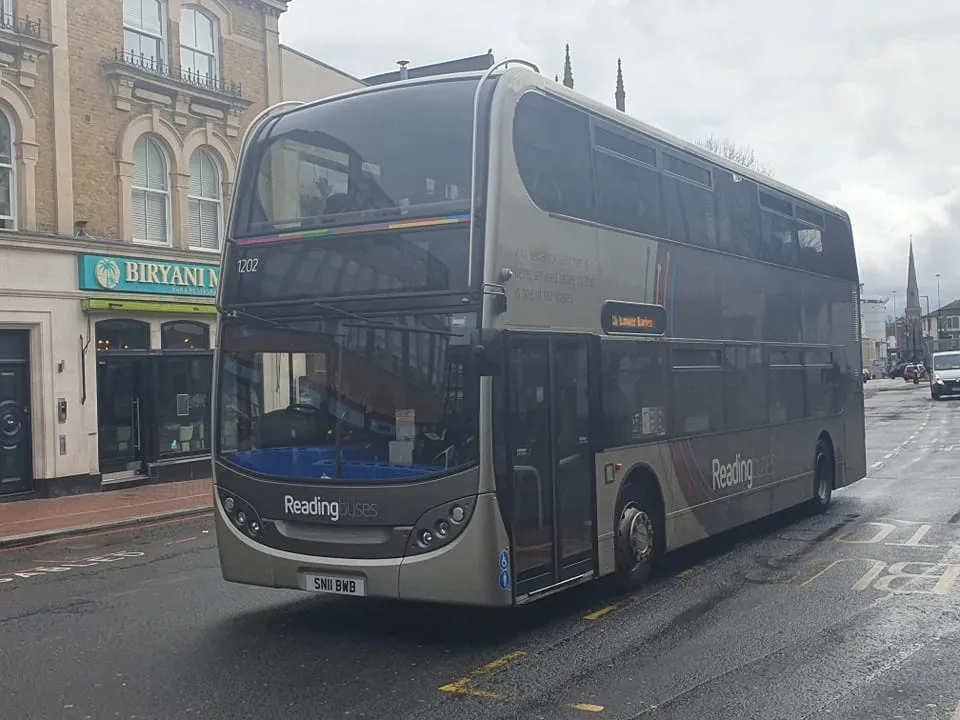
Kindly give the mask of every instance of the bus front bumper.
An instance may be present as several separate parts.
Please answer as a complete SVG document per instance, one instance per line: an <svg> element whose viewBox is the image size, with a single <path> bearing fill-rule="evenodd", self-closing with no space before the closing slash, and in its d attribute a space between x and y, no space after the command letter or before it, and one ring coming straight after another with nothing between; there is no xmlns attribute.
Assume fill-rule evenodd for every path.
<svg viewBox="0 0 960 720"><path fill-rule="evenodd" d="M502 551L509 550L509 542L494 494L478 495L476 509L463 533L448 545L433 552L403 558L365 559L315 557L276 550L254 542L240 533L225 517L218 498L214 515L222 573L226 581L258 586L304 590L321 594L502 607L513 604L512 582L502 589L499 558Z"/></svg>

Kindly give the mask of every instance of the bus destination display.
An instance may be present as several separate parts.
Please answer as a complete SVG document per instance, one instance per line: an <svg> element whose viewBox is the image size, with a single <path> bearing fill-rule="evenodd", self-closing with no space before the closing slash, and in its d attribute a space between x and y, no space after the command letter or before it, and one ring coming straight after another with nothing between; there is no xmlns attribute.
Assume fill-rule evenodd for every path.
<svg viewBox="0 0 960 720"><path fill-rule="evenodd" d="M603 305L601 322L603 330L606 334L635 335L664 335L666 328L666 312L662 306L627 302L608 301Z"/></svg>

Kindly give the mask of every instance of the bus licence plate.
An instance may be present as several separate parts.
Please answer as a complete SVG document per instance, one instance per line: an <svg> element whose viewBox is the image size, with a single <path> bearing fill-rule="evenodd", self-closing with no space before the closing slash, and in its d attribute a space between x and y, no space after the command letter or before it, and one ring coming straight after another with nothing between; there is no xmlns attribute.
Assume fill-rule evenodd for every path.
<svg viewBox="0 0 960 720"><path fill-rule="evenodd" d="M362 597L366 596L365 578L354 576L343 576L324 574L305 574L305 589L309 591L328 594L355 596Z"/></svg>

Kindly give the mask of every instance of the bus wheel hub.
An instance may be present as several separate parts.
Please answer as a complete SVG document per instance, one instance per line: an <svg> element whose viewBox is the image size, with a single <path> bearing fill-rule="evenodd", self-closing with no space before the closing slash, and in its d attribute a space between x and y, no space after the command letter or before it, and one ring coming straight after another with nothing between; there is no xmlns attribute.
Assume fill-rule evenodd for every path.
<svg viewBox="0 0 960 720"><path fill-rule="evenodd" d="M632 505L626 508L621 518L621 528L623 528L631 550L632 559L635 564L641 564L648 560L653 551L653 528L650 520L646 513Z"/></svg>

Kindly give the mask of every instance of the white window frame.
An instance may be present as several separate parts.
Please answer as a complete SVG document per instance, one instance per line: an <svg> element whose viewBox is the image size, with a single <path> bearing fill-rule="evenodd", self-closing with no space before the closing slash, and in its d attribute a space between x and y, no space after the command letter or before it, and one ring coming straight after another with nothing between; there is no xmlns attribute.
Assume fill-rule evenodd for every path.
<svg viewBox="0 0 960 720"><path fill-rule="evenodd" d="M138 25L133 23L124 12L123 25L124 32L130 32L157 41L159 46L159 57L153 59L166 65L168 52L167 44L168 26L168 12L166 0L139 0L141 3L141 11L143 2L155 2L159 5L160 21L160 33L159 35ZM125 39L123 45L125 54L129 52L127 49Z"/></svg>
<svg viewBox="0 0 960 720"><path fill-rule="evenodd" d="M14 3L14 0L3 0L0 3L0 13L2 13L0 25L6 28L15 28L17 24L16 19Z"/></svg>
<svg viewBox="0 0 960 720"><path fill-rule="evenodd" d="M134 146L134 167L136 167L137 157L137 147L141 142L152 143L159 152L164 164L164 176L166 183L166 189L164 190L137 185L135 181L131 184L130 202L131 206L131 221L133 217L133 209L135 201L135 194L139 191L144 193L145 199L152 195L165 197L165 208L166 238L160 242L136 237L136 228L132 227L132 239L135 244L165 247L172 246L172 187L173 187L170 158L163 143L148 134L143 134L136 142ZM143 212L146 218L146 205ZM149 171L144 174L149 178ZM135 169L132 177L136 177ZM149 151L146 157L149 158Z"/></svg>
<svg viewBox="0 0 960 720"><path fill-rule="evenodd" d="M199 76L212 84L217 84L221 75L220 40L220 31L219 18L198 5L188 4L181 6L180 23L180 58L181 72L186 73L187 69L183 60L183 52L186 50L212 59L213 72L209 77ZM212 54L205 50L189 45L183 41L184 35L183 28L188 15L191 15L191 19L194 24L194 35L196 28L196 15L202 16L211 23L212 33L212 44L213 50Z"/></svg>
<svg viewBox="0 0 960 720"><path fill-rule="evenodd" d="M206 197L202 195L195 195L188 190L188 245L191 250L203 252L218 253L222 252L224 237L223 208L223 168L216 154L205 147L198 147L193 153L189 161L189 166L191 170L191 181L193 176L192 169L194 156L205 155L212 164L217 172L216 197ZM193 214L189 212L190 202L195 200L201 208L205 205L215 205L217 216L217 248L207 248L192 245L191 242L193 234L190 229L190 224L194 221ZM202 222L199 230L202 235Z"/></svg>
<svg viewBox="0 0 960 720"><path fill-rule="evenodd" d="M9 150L10 159L9 164L0 161L0 173L5 172L9 173L10 203L11 214L7 216L0 215L0 223L7 224L7 227L0 227L0 230L16 230L18 226L18 187L19 175L18 160L16 151L17 137L17 128L10 113L0 107L0 118L8 124L10 145Z"/></svg>

